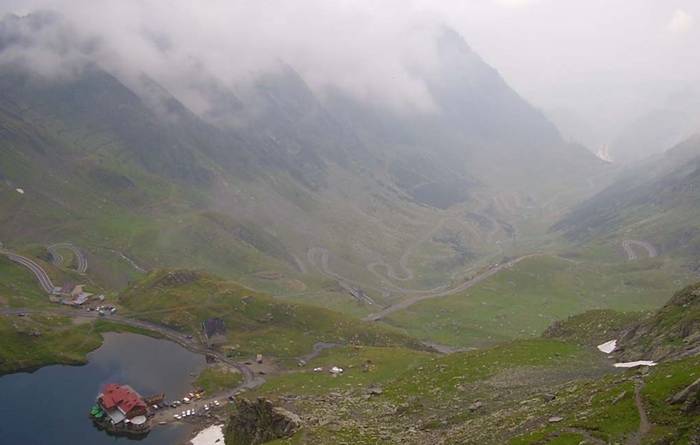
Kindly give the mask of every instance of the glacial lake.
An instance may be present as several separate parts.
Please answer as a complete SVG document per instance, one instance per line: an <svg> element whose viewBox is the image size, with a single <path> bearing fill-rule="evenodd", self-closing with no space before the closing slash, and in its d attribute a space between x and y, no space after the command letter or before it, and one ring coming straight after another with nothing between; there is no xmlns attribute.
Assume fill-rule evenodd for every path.
<svg viewBox="0 0 700 445"><path fill-rule="evenodd" d="M186 425L155 426L148 436L137 441L121 437L115 437L95 428L89 417L89 411L102 385L110 382L128 384L145 396L165 392L167 401L181 397L190 390L193 377L189 374L199 372L205 365L205 357L193 353L171 342L134 334L107 333L102 346L88 355L89 364L82 366L55 365L44 367L32 373L18 373L0 376L0 443L11 445L91 445L116 444L127 445L131 442L141 445L177 445L185 443L191 433L190 427Z"/></svg>

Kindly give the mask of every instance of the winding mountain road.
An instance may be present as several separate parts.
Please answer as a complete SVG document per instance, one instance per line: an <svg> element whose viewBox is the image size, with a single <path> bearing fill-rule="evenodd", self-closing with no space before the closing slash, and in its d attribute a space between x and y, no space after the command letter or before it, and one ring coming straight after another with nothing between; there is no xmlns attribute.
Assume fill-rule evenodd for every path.
<svg viewBox="0 0 700 445"><path fill-rule="evenodd" d="M522 256L501 264L493 266L484 272L475 276L469 280L453 288L439 292L414 296L401 301L386 308L379 312L370 314L362 319L365 321L377 321L382 319L394 312L405 309L421 301L446 296L463 291L494 275L503 270L511 267L525 259L541 255L543 254L536 253Z"/></svg>
<svg viewBox="0 0 700 445"><path fill-rule="evenodd" d="M409 281L414 279L414 272L408 265L408 261L418 247L432 238L442 227L448 218L443 218L436 223L428 232L405 249L399 260L399 267L401 270L401 275L397 274L393 266L382 260L368 264L367 269L380 278L385 278L376 268L379 267L383 267L386 271L386 276L391 279L398 281Z"/></svg>
<svg viewBox="0 0 700 445"><path fill-rule="evenodd" d="M88 264L87 258L81 250L69 242L64 242L62 243L58 243L48 246L47 249L51 254L53 258L52 263L57 266L61 266L63 262L63 257L58 250L61 248L69 249L74 255L77 261L76 271L83 274L87 272Z"/></svg>
<svg viewBox="0 0 700 445"><path fill-rule="evenodd" d="M4 255L9 259L27 268L34 274L43 290L47 293L52 293L54 288L55 287L50 278L43 268L36 262L28 258L4 249L0 249L0 254Z"/></svg>
<svg viewBox="0 0 700 445"><path fill-rule="evenodd" d="M634 246L636 246L646 250L648 257L651 258L658 256L658 253L655 247L650 243L646 241L634 240L622 240L622 246L626 254L629 261L637 260L639 258L638 253L634 250Z"/></svg>

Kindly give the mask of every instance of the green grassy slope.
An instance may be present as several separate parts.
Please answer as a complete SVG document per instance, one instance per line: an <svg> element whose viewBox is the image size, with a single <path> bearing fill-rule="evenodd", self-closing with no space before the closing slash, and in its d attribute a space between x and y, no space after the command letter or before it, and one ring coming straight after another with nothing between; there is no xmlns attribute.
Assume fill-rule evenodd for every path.
<svg viewBox="0 0 700 445"><path fill-rule="evenodd" d="M640 322L634 320L637 316L604 311L593 311L559 322L547 335L562 337L511 341L487 349L451 354L447 356L377 354L369 348L329 350L308 366L348 365L348 373L335 378L327 374L304 370L272 379L257 391L268 397L278 397L288 408L303 414L307 426L290 438L277 440L275 444L320 444L343 443L368 444L421 444L425 443L534 445L595 443L692 444L700 438L700 394L697 387L684 402L674 403L672 398L700 378L700 357L696 354L676 360L663 361L652 368L621 370L612 366L613 361L593 346L600 336L595 327L610 335L637 325L644 326L651 320L663 321L663 325L674 325L675 312L665 309ZM677 296L689 293L681 292L668 303L679 308L688 302ZM363 365L376 360L376 374ZM649 419L648 431L642 429L642 414Z"/></svg>
<svg viewBox="0 0 700 445"><path fill-rule="evenodd" d="M234 282L225 281L204 273L180 270L152 272L144 279L132 285L120 295L119 300L125 310L122 314L160 323L194 335L200 335L202 321L210 317L220 317L226 322L228 342L223 348L230 351L232 355L248 357L258 352L282 358L293 358L310 352L314 343L322 341L349 344L361 344L383 346L404 346L422 348L417 341L394 330L358 321L329 310L312 306L282 302L262 293L253 291Z"/></svg>
<svg viewBox="0 0 700 445"><path fill-rule="evenodd" d="M650 241L659 252L681 258L686 269L697 270L700 263L700 231L695 223L700 215L700 202L697 191L700 186L700 136L694 136L664 154L629 168L618 180L601 192L576 207L552 227L584 248L592 244L604 244L618 246L624 238Z"/></svg>
<svg viewBox="0 0 700 445"><path fill-rule="evenodd" d="M78 323L65 316L41 315L33 314L21 317L14 315L0 315L0 374L22 371L30 371L46 365L57 364L77 365L86 363L88 353L102 345L101 332L130 332L154 336L151 332L116 324L101 320Z"/></svg>
<svg viewBox="0 0 700 445"><path fill-rule="evenodd" d="M677 285L688 281L690 277L677 273L672 263L658 259L626 263L599 263L576 261L550 256L528 258L509 269L495 275L465 292L422 302L391 315L385 322L405 330L416 337L456 346L478 346L516 338L538 336L554 321L592 309L612 309L624 311L644 311L658 308Z"/></svg>

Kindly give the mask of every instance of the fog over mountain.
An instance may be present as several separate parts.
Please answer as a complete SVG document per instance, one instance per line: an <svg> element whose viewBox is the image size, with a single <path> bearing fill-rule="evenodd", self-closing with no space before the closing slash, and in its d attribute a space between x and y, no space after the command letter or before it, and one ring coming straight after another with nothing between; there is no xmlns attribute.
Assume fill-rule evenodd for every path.
<svg viewBox="0 0 700 445"><path fill-rule="evenodd" d="M0 395L0 444L109 445L134 439L145 445L377 445L700 444L700 24L700 4L694 0L258 0L0 0Z"/></svg>
<svg viewBox="0 0 700 445"><path fill-rule="evenodd" d="M184 2L165 4L155 1L116 3L103 1L7 0L0 7L0 13L25 13L42 9L59 12L64 23L31 36L32 53L24 47L22 57L46 70L67 70L55 66L56 58L49 53L67 36L59 28L68 26L83 48L126 79L144 73L157 80L195 111L204 112L210 105L198 92L197 84L214 80L229 86L244 84L259 73L277 69L279 61L291 65L318 94L336 87L357 97L400 110L428 112L436 106L418 72L435 68L435 49L430 38L444 24L458 31L487 62L496 67L506 80L537 107L546 110L568 108L594 127L598 143L612 143L625 124L658 107L660 102L679 89L670 85L699 83L700 73L693 59L700 50L700 28L696 23L700 8L693 0L625 2L555 0L523 1L486 0L429 2L418 0L407 2L323 2L307 0L292 3L269 1L251 3L215 1L204 6ZM62 59L80 59L79 54L63 54Z"/></svg>

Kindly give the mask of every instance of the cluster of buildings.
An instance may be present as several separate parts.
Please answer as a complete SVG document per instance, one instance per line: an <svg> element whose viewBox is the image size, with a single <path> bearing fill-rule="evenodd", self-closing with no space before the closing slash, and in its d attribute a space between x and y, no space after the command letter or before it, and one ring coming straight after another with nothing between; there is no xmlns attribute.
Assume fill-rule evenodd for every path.
<svg viewBox="0 0 700 445"><path fill-rule="evenodd" d="M89 293L84 290L85 285L77 285L73 283L66 283L61 287L56 287L54 288L50 297L51 301L67 305L76 306L80 306L89 301L93 294ZM96 297L100 301L104 300L103 294Z"/></svg>
<svg viewBox="0 0 700 445"><path fill-rule="evenodd" d="M133 434L138 435L148 433L150 429L150 415L147 403L141 395L128 385L107 384L102 389L96 401L90 412L91 417L98 426L114 434Z"/></svg>

